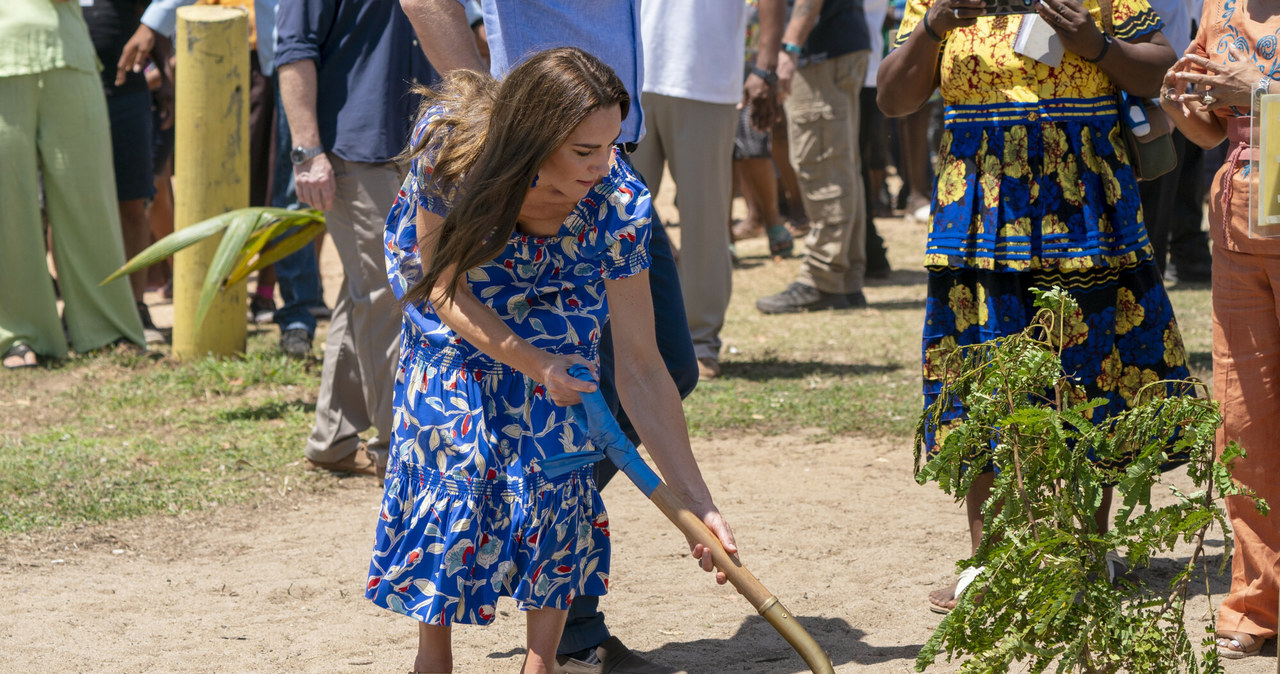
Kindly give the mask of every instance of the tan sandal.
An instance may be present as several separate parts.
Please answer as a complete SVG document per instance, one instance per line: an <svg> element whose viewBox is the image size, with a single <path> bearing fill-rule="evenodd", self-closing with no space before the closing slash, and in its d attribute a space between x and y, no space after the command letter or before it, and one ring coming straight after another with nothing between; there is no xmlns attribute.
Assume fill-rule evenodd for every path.
<svg viewBox="0 0 1280 674"><path fill-rule="evenodd" d="M1216 643L1216 648L1219 656L1228 659L1241 659L1260 654L1261 650L1267 639L1241 632L1219 632L1215 635ZM1241 640L1242 637L1247 637L1252 643L1247 648Z"/></svg>

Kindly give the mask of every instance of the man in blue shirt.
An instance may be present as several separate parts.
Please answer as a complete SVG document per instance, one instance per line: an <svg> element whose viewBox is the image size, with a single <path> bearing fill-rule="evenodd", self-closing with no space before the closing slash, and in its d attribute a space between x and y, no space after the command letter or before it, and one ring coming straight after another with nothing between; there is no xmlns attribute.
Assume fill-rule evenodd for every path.
<svg viewBox="0 0 1280 674"><path fill-rule="evenodd" d="M623 121L618 143L631 148L644 136L644 119L640 104L643 63L637 0L486 0L482 4L491 62L490 73L500 78L524 58L544 49L569 45L588 51L609 65L626 85L633 101L631 112ZM598 597L580 596L573 601L558 651L556 674L677 674L677 670L649 662L611 636L598 607ZM655 328L659 349L683 398L696 386L698 371L675 264L667 236L655 213L651 246L650 283L656 317ZM481 71L485 69L474 44L463 7L458 0L400 0L432 62L442 73L461 68ZM612 341L607 325L601 341L601 388L631 441L638 443L638 436L620 409L610 380L613 369ZM596 467L596 483L601 490L617 471L613 464L603 460Z"/></svg>
<svg viewBox="0 0 1280 674"><path fill-rule="evenodd" d="M416 45L413 28L394 1L342 2L335 0L294 0L280 4L277 16L276 63L281 94L294 146L291 155L298 199L325 211L327 227L340 256L345 276L329 327L316 412L316 424L304 450L309 467L380 476L385 468L392 425L392 389L398 351L399 307L386 278L382 248L383 224L405 174L393 160L406 146L418 100L408 93L412 83L432 84L437 77ZM366 445L357 435L373 425L379 437Z"/></svg>

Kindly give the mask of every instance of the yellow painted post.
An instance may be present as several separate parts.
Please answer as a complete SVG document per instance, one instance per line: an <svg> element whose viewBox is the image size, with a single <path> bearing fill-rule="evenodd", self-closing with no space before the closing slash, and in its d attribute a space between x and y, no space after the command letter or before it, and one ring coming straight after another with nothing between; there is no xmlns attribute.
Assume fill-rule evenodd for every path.
<svg viewBox="0 0 1280 674"><path fill-rule="evenodd" d="M211 217L249 205L249 91L248 16L243 9L218 6L189 6L177 10L175 120L175 230ZM226 356L244 352L247 334L245 281L218 292L201 326L195 326L195 316L203 282L221 237L215 237L180 252L174 257L174 309L173 356L183 360L209 355Z"/></svg>

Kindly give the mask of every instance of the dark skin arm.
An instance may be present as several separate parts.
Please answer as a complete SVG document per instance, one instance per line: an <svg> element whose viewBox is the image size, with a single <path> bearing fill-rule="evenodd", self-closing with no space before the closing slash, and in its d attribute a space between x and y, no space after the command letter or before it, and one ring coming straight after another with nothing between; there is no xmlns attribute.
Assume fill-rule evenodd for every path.
<svg viewBox="0 0 1280 674"><path fill-rule="evenodd" d="M1178 57L1161 32L1155 32L1127 41L1115 39L1097 65L1103 70L1117 87L1132 94L1146 98L1153 98L1159 95L1160 83L1164 73ZM1093 59L1103 53L1105 38L1088 11L1078 0L1039 0L1037 13L1055 30L1066 49L1086 59Z"/></svg>
<svg viewBox="0 0 1280 674"><path fill-rule="evenodd" d="M928 100L940 83L939 56L942 44L925 30L926 22L936 35L943 38L954 29L973 25L983 12L983 0L940 0L929 7L923 20L917 24L905 42L883 59L876 80L895 83L892 87L880 86L877 90L877 104L885 115L891 117L902 117L919 110Z"/></svg>
<svg viewBox="0 0 1280 674"><path fill-rule="evenodd" d="M757 57L755 63L756 67L768 71L776 71L778 64L778 58L786 16L784 0L760 0L758 7L759 31ZM764 79L753 73L744 80L742 105L750 106L752 127L760 131L766 131L772 128L779 114L778 107L778 96L774 86L770 86Z"/></svg>

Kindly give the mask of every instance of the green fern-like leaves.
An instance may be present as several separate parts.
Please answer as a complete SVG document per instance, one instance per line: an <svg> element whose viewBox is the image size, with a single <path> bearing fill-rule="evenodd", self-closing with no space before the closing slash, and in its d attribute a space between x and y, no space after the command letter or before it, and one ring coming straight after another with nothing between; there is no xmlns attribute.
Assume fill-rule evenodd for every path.
<svg viewBox="0 0 1280 674"><path fill-rule="evenodd" d="M1183 627L1186 588L1200 561L1203 537L1210 525L1228 531L1220 497L1241 492L1230 480L1230 461L1243 454L1237 446L1226 447L1219 461L1214 458L1214 433L1221 420L1216 404L1202 395L1165 396L1170 381L1149 384L1134 409L1095 423L1090 412L1103 401L1088 400L1061 368L1061 330L1078 307L1067 292L1056 289L1036 294L1037 318L1025 332L953 352L943 363L945 388L917 426L916 480L933 481L958 500L963 499L980 473L997 468L991 497L984 506L984 538L975 556L960 565L986 567L920 651L915 667L922 672L943 653L949 660L963 659L962 673L1007 672L1015 661L1034 672L1219 672L1216 652L1209 647L1202 656ZM1170 550L1179 542L1195 542L1196 551L1167 588L1153 589L1128 576L1111 583L1105 555L1123 550L1130 568L1145 565L1150 557ZM1152 506L1152 493L1167 466L1185 461L1196 492L1187 495L1169 486L1175 503L1161 507ZM1113 527L1100 533L1094 516L1107 485L1114 485L1119 503ZM964 402L967 418L943 427L942 413L954 399ZM924 432L934 425L940 446L932 457L924 456ZM1187 395L1203 386L1194 381L1174 382Z"/></svg>

